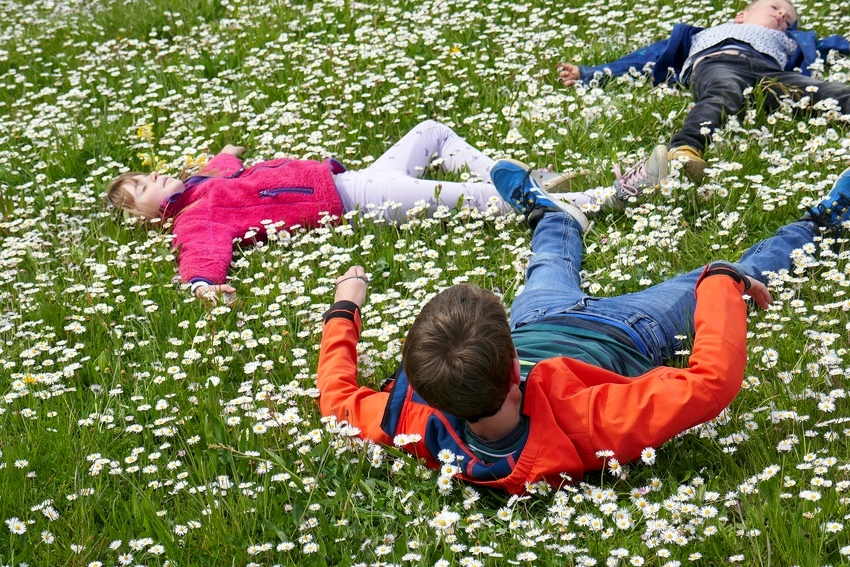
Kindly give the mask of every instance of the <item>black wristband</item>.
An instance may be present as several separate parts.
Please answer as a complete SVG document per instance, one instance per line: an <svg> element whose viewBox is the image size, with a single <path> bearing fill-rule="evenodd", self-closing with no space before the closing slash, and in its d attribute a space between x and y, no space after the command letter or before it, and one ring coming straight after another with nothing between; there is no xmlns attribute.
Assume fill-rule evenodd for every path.
<svg viewBox="0 0 850 567"><path fill-rule="evenodd" d="M717 275L724 275L730 277L735 281L744 285L744 291L747 291L751 286L748 278L744 277L739 271L729 265L721 264L710 264L703 277L707 277Z"/></svg>

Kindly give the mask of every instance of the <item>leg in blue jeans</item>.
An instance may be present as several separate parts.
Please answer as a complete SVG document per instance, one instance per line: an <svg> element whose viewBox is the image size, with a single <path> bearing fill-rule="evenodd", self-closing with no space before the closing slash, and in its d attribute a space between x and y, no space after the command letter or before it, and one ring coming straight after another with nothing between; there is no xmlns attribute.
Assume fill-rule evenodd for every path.
<svg viewBox="0 0 850 567"><path fill-rule="evenodd" d="M586 296L580 288L581 279L579 274L583 255L583 244L581 227L578 222L566 213L547 213L537 224L531 241L532 253L527 269L525 289L515 298L510 311L510 325L513 329L539 318L569 311L582 304Z"/></svg>
<svg viewBox="0 0 850 567"><path fill-rule="evenodd" d="M582 293L579 286L579 274L582 242L580 232L567 215L553 213L545 216L538 225L532 240L532 248L535 252L529 265L526 288L517 299L511 312L512 329L542 316L557 314L581 314L629 326L641 341L653 362L660 365L674 356L675 352L682 349L682 340L676 336L692 336L695 305L695 286L704 266L641 291L612 298L592 298ZM819 231L811 221L799 221L779 229L775 235L756 244L748 250L737 264L747 275L766 283L763 272L777 272L791 267L791 252L812 241ZM561 266L532 265L536 259L541 264L556 263L560 247ZM536 245L540 245L544 251L539 257L536 253Z"/></svg>

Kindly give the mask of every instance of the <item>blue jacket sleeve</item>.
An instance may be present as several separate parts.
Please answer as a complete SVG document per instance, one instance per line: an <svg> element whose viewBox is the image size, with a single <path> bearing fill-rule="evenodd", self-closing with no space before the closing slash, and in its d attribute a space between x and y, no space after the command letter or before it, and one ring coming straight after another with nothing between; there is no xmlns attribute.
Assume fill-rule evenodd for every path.
<svg viewBox="0 0 850 567"><path fill-rule="evenodd" d="M850 54L850 46L847 39L839 35L831 35L819 40L813 31L791 31L791 35L798 44L798 48L791 56L785 68L786 72L799 68L802 74L807 76L811 74L809 67L819 57L825 58L832 50L842 54Z"/></svg>
<svg viewBox="0 0 850 567"><path fill-rule="evenodd" d="M850 54L850 42L842 36L836 34L818 40L816 44L817 51L819 52L822 57L826 57L830 51L836 51L841 54L846 55Z"/></svg>
<svg viewBox="0 0 850 567"><path fill-rule="evenodd" d="M632 68L640 70L648 63L656 63L653 72L653 79L655 86L664 83L670 83L678 81L681 69L688 56L691 47L693 36L704 28L679 23L675 25L668 39L661 40L627 55L611 63L595 66L580 66L580 78L585 81L590 81L598 71L607 77L615 77L625 74Z"/></svg>
<svg viewBox="0 0 850 567"><path fill-rule="evenodd" d="M669 41L668 39L664 39L637 50L612 62L595 66L579 66L581 80L586 82L592 80L598 72L601 74L601 78L621 76L627 73L633 68L639 71L642 70L647 63L655 63L666 49Z"/></svg>

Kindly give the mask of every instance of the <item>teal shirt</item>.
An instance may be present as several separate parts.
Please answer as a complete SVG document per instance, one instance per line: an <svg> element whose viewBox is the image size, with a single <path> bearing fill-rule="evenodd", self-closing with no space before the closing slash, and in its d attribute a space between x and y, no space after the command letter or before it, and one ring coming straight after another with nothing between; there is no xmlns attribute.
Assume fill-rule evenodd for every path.
<svg viewBox="0 0 850 567"><path fill-rule="evenodd" d="M578 360L630 377L636 377L655 367L651 360L637 349L632 341L617 338L617 334L625 334L617 328L601 322L580 320L566 316L557 318L548 318L544 321L527 325L513 331L512 336L520 361L521 375L525 378L535 364L543 360L562 356Z"/></svg>

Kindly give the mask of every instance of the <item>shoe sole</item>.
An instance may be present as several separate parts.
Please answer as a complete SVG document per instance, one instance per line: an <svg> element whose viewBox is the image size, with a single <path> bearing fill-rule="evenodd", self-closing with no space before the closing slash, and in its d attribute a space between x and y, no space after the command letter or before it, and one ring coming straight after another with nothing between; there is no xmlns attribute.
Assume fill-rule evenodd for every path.
<svg viewBox="0 0 850 567"><path fill-rule="evenodd" d="M690 179L696 182L701 182L706 178L705 170L708 165L704 162L689 161L684 164L684 170Z"/></svg>
<svg viewBox="0 0 850 567"><path fill-rule="evenodd" d="M706 161L701 159L695 159L687 155L685 160L682 165L682 168L687 176L693 181L697 182L701 182L706 178L705 170L708 165ZM670 162L678 161L679 157L670 157L668 150L668 168Z"/></svg>
<svg viewBox="0 0 850 567"><path fill-rule="evenodd" d="M565 212L578 222L581 228L581 232L584 233L588 230L590 224L586 215L577 207L569 203L562 201L556 201L561 204L560 207L568 209Z"/></svg>
<svg viewBox="0 0 850 567"><path fill-rule="evenodd" d="M590 171L586 170L563 172L543 172L532 168L531 175L539 186L551 194L556 193L567 193L572 192L572 186L579 178L583 178L590 175ZM530 170L527 165L517 160L506 158L502 161L506 161Z"/></svg>
<svg viewBox="0 0 850 567"><path fill-rule="evenodd" d="M659 166L659 175L657 185L660 185L667 176L669 172L668 167L669 166L668 159L668 153L669 151L667 147L663 145L657 145L649 156L656 155Z"/></svg>

